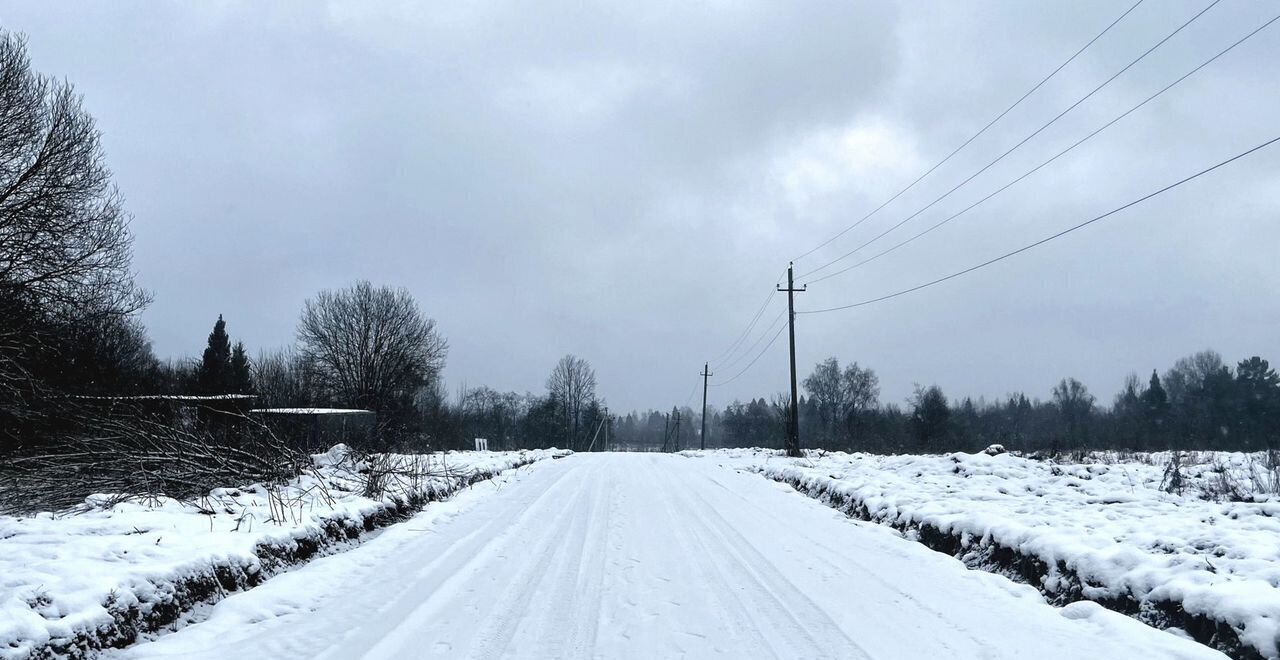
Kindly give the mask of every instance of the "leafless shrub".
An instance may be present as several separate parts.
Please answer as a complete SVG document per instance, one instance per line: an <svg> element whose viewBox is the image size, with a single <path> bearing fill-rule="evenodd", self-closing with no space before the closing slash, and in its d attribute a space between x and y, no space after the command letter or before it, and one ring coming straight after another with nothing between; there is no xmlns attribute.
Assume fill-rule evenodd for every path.
<svg viewBox="0 0 1280 660"><path fill-rule="evenodd" d="M1160 486L1160 490L1170 493L1181 495L1185 490L1187 483L1187 478L1183 471L1183 452L1177 451L1172 452L1168 463L1165 468L1164 474Z"/></svg>
<svg viewBox="0 0 1280 660"><path fill-rule="evenodd" d="M1239 502L1251 499L1249 491L1241 482L1228 463L1219 457L1213 457L1207 480L1200 486L1205 498L1209 500ZM1254 459L1250 456L1250 464Z"/></svg>
<svg viewBox="0 0 1280 660"><path fill-rule="evenodd" d="M264 484L268 505L268 515L266 522L281 525L298 525L302 523L309 507L314 507L317 501L331 507L336 501L324 487L322 480L317 480L314 484L306 488L288 487L283 483L277 482Z"/></svg>
<svg viewBox="0 0 1280 660"><path fill-rule="evenodd" d="M1250 483L1255 494L1274 495L1280 494L1280 450L1270 449L1260 455L1251 455L1248 467Z"/></svg>
<svg viewBox="0 0 1280 660"><path fill-rule="evenodd" d="M349 450L335 469L357 483L362 495L370 499L381 500L390 495L402 497L413 497L428 493L433 487L432 481L438 479L456 484L469 482L475 473L473 470L460 470L449 466L444 455L373 453Z"/></svg>

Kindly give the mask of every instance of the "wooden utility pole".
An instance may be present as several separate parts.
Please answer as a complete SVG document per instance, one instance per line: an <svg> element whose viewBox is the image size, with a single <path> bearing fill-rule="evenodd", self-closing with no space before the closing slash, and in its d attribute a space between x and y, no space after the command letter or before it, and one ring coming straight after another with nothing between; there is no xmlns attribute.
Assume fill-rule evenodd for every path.
<svg viewBox="0 0 1280 660"><path fill-rule="evenodd" d="M680 412L678 408L674 411L674 451L678 453L681 449L680 440Z"/></svg>
<svg viewBox="0 0 1280 660"><path fill-rule="evenodd" d="M610 420L607 406L603 406L603 415L597 427L597 429L587 450L589 452L594 450L595 441L599 436L602 428L604 432L604 443L602 446L602 451L608 451L608 437L609 439L608 427Z"/></svg>
<svg viewBox="0 0 1280 660"><path fill-rule="evenodd" d="M704 387L702 403L701 428L700 439L700 449L705 450L706 446L705 440L706 438L706 421L707 399L708 378L713 374L709 372L709 363L704 363L704 371L700 374L704 380Z"/></svg>
<svg viewBox="0 0 1280 660"><path fill-rule="evenodd" d="M784 291L788 293L788 320L790 344L790 412L788 426L788 436L786 445L787 455L794 457L801 457L798 427L798 398L796 370L794 293L807 291L807 285L799 289L794 288L793 273L793 264L789 263L787 271L787 289L777 288L778 292Z"/></svg>

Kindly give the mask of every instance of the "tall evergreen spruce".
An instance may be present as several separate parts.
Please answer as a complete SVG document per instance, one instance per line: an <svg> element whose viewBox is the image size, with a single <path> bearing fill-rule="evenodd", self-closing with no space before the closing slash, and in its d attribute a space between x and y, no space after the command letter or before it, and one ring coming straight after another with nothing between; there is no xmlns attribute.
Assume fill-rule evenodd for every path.
<svg viewBox="0 0 1280 660"><path fill-rule="evenodd" d="M231 346L229 336L226 331L226 324L220 314L214 328L208 338L207 346L203 353L201 363L197 370L196 384L201 394L220 394L227 393L232 383Z"/></svg>
<svg viewBox="0 0 1280 660"><path fill-rule="evenodd" d="M230 371L230 391L237 394L253 394L253 386L250 363L242 341L236 341L231 354L229 365Z"/></svg>
<svg viewBox="0 0 1280 660"><path fill-rule="evenodd" d="M1167 392L1162 385L1158 375L1154 369L1148 387L1142 394L1144 413L1148 423L1153 429L1161 427L1168 412L1169 404Z"/></svg>

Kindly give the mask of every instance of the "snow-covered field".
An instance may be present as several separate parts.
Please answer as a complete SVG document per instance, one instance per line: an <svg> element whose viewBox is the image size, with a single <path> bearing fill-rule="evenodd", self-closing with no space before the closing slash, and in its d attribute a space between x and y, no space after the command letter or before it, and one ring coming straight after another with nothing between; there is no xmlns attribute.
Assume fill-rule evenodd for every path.
<svg viewBox="0 0 1280 660"><path fill-rule="evenodd" d="M0 659L21 659L50 644L58 648L127 642L144 629L176 618L194 603L215 601L227 592L253 585L292 564L343 548L363 533L410 512L405 500L438 500L482 477L567 452L544 450L521 452L474 452L388 457L414 467L413 476L387 476L380 496L371 499L361 492L368 477L358 471L369 466L343 459L342 447L314 457L315 469L276 489L253 484L215 490L196 502L160 501L114 503L110 495L92 495L78 510L19 518L0 516Z"/></svg>
<svg viewBox="0 0 1280 660"><path fill-rule="evenodd" d="M1265 494L1248 476L1257 472L1259 456L1220 454L1200 458L1199 465L1184 467L1182 494L1166 492L1168 455L1144 456L1108 463L1093 459L1075 464L1026 459L1010 455L965 454L884 456L835 453L789 459L767 450L725 450L687 454L783 481L858 516L890 525L956 554L972 566L1016 574L1033 581L1052 601L1063 603L1084 598L1124 610L1157 626L1203 626L1190 632L1243 658L1254 652L1266 658L1280 658L1280 498ZM1218 501L1225 482L1236 484L1236 493L1254 501ZM1229 649L1233 632L1245 648Z"/></svg>

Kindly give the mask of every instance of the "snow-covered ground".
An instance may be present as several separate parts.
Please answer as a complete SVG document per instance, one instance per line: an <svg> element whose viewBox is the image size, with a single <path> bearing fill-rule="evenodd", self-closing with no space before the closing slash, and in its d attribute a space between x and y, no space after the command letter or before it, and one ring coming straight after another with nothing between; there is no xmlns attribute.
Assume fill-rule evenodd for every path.
<svg viewBox="0 0 1280 660"><path fill-rule="evenodd" d="M437 499L469 484L479 474L495 473L533 461L564 454L553 450L521 452L474 452L388 457L418 467L417 476L387 477L385 494L375 499L362 495L361 465L342 460L342 449L315 456L316 469L279 488L250 485L215 490L197 502L159 501L114 503L108 495L93 495L77 511L18 518L0 516L0 659L23 658L50 641L68 643L87 634L109 641L129 638L135 622L171 618L193 602L216 600L224 592L254 584L279 569L315 554L331 553L390 515L408 515L399 502L412 495Z"/></svg>
<svg viewBox="0 0 1280 660"><path fill-rule="evenodd" d="M322 558L213 605L202 622L117 653L121 658L250 659L516 658L545 659L789 658L857 660L1122 658L1126 660L1223 660L1220 653L1087 602L1054 609L1035 589L989 573L973 571L882 526L851 520L783 485L718 466L715 461L649 454L580 454L559 461L546 461L503 482L499 491L475 489L424 512L347 553Z"/></svg>
<svg viewBox="0 0 1280 660"><path fill-rule="evenodd" d="M1159 624L1171 606L1231 626L1243 643L1267 658L1280 657L1280 502L1249 483L1260 457L1233 453L1199 458L1198 465L1183 468L1185 484L1181 494L1166 493L1168 455L1134 457L1110 464L1093 457L1085 463L1067 464L1002 455L969 454L884 456L834 453L792 460L766 450L726 450L703 453L697 460L760 473L847 508L860 508L859 514L916 534L925 527L959 539L959 551L972 566L991 562L997 546L1040 560L1048 570L1037 587L1060 602L1082 597L1097 601L1138 603L1142 618ZM1255 502L1216 501L1225 479Z"/></svg>

